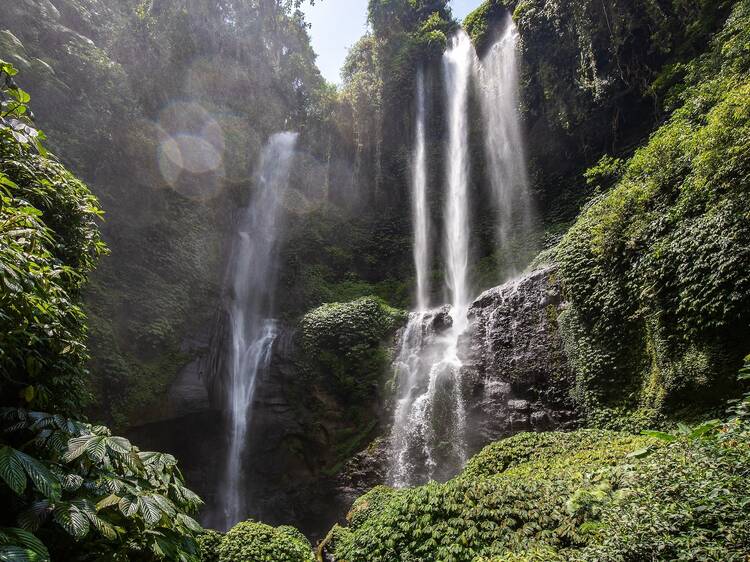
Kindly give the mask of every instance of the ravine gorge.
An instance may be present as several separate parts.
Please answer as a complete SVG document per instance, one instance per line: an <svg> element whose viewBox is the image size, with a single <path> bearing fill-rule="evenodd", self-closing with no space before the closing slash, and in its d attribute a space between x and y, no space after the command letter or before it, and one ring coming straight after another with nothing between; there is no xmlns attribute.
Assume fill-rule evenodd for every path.
<svg viewBox="0 0 750 562"><path fill-rule="evenodd" d="M603 562L688 561L748 562L750 544L750 0L4 0L0 6L0 506L0 562L114 561L245 562ZM341 51L340 80L329 77L330 57ZM356 43L342 45L360 20L367 23Z"/></svg>

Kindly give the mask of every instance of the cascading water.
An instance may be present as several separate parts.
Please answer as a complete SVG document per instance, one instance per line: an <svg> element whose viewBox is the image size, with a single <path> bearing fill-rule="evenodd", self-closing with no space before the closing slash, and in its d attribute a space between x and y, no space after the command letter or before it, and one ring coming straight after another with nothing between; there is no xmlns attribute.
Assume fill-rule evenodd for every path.
<svg viewBox="0 0 750 562"><path fill-rule="evenodd" d="M243 458L247 440L256 380L269 366L274 342L278 334L277 323L269 317L272 312L277 262L281 203L286 190L297 137L297 133L286 132L272 135L261 155L257 190L240 219L231 257L225 302L229 326L228 356L226 363L226 403L229 428L229 443L225 480L222 484L223 527L228 528L244 517L246 508L243 480Z"/></svg>
<svg viewBox="0 0 750 562"><path fill-rule="evenodd" d="M485 125L485 152L488 163L487 169L497 215L497 238L499 250L505 250L506 274L514 275L522 264L516 258L525 258L518 252L508 252L511 241L527 235L533 230L533 207L530 195L518 108L519 104L519 89L517 55L518 32L512 17L508 15L499 39L484 56L480 64L481 104Z"/></svg>
<svg viewBox="0 0 750 562"><path fill-rule="evenodd" d="M416 127L414 151L412 163L412 216L414 232L414 248L413 252L416 272L417 292L417 310L422 311L427 309L430 290L429 284L430 274L429 219L427 203L427 166L425 130L426 111L425 106L425 91L423 71L419 69L417 77L417 90Z"/></svg>
<svg viewBox="0 0 750 562"><path fill-rule="evenodd" d="M465 411L462 393L459 339L466 327L469 298L468 263L470 227L468 197L469 171L468 134L468 93L475 60L471 40L461 31L453 40L451 47L444 55L443 64L446 91L449 137L446 162L447 195L444 220L446 279L451 305L448 309L425 311L426 296L420 296L418 283L418 311L411 314L409 322L402 335L394 368L398 389L391 438L392 455L388 478L394 486L401 487L416 484L429 479L448 479L466 460L465 437ZM420 157L420 132L424 126L424 113L417 111L415 165L424 167L413 173L413 200L415 221L423 217L424 209L420 209L421 184L417 180L426 177L426 157ZM428 251L426 240L419 240L423 234L421 224L415 224L415 262L418 278L424 265L423 253ZM418 78L418 105L423 103L420 94L422 83Z"/></svg>
<svg viewBox="0 0 750 562"><path fill-rule="evenodd" d="M469 87L475 60L474 50L470 38L461 30L452 41L451 48L443 55L443 63L448 109L447 114L449 137L446 159L447 193L445 208L445 244L446 282L449 292L455 331L462 331L466 324L466 312L469 302L468 266L470 229L469 220L468 188L469 182L469 147L468 102Z"/></svg>

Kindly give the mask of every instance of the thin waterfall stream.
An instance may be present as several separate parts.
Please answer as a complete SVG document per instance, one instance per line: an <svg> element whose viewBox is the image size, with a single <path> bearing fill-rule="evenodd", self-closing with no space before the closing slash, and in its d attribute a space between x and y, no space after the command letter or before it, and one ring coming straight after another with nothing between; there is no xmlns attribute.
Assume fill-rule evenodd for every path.
<svg viewBox="0 0 750 562"><path fill-rule="evenodd" d="M431 252L425 197L429 163L424 151L425 109L423 76L420 70L416 82L417 107L412 165L412 211L414 234L414 256L417 284L417 305L401 335L393 367L397 387L390 441L391 458L387 477L390 484L400 488L432 480L445 480L453 476L467 461L466 414L462 386L461 336L469 326L468 311L472 295L469 260L472 226L469 201L470 171L469 144L469 95L473 79L479 82L482 115L486 123L485 148L497 218L498 247L506 252L517 222L527 231L531 226L531 208L518 112L516 47L518 34L510 17L503 34L480 63L470 39L462 30L455 36L443 57L443 74L446 102L447 144L445 148L445 190L443 218L443 247L445 283L448 306L428 310L429 294L426 283L431 274L428 258Z"/></svg>
<svg viewBox="0 0 750 562"><path fill-rule="evenodd" d="M507 251L512 242L530 234L534 227L534 210L530 192L519 112L519 99L518 54L517 47L519 35L511 16L508 14L501 34L482 59L479 69L480 102L486 128L484 140L488 174L497 219L496 226L497 248L505 251L504 262L508 276L515 276L526 261L524 255L512 255Z"/></svg>
<svg viewBox="0 0 750 562"><path fill-rule="evenodd" d="M227 530L247 514L247 502L243 474L244 455L248 440L254 394L258 377L269 368L274 343L278 335L278 324L272 317L279 240L281 233L280 215L282 199L287 188L297 135L291 132L276 133L270 138L261 155L256 192L240 218L231 256L227 283L226 310L229 326L226 368L226 411L229 433L229 443L226 464L225 481L222 486L222 524Z"/></svg>

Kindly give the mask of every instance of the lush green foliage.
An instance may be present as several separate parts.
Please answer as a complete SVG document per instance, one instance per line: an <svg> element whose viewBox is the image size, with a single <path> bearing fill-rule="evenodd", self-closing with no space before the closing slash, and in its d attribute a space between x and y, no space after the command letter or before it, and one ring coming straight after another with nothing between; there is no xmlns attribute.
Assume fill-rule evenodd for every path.
<svg viewBox="0 0 750 562"><path fill-rule="evenodd" d="M312 562L314 558L311 545L299 531L291 527L283 526L275 528L264 524L251 521L246 521L238 524L226 533L219 547L219 562Z"/></svg>
<svg viewBox="0 0 750 562"><path fill-rule="evenodd" d="M219 548L224 537L224 535L214 530L206 530L206 532L198 536L197 541L201 562L219 562Z"/></svg>
<svg viewBox="0 0 750 562"><path fill-rule="evenodd" d="M31 404L35 406L62 408L69 412L78 409L87 395L85 388L87 352L85 316L80 306L80 292L99 255L106 251L95 222L102 212L87 187L44 150L40 142L44 137L34 126L28 104L30 96L14 84L15 67L0 60L0 265L0 393L4 404Z"/></svg>
<svg viewBox="0 0 750 562"><path fill-rule="evenodd" d="M748 328L750 304L750 227L747 218L750 208L750 83L749 78L750 2L740 2L709 52L679 70L685 79L673 95L673 104L680 106L626 165L618 185L590 205L562 241L556 253L566 294L573 305L559 317L567 352L577 373L576 399L593 423L618 423L616 410L636 410L628 416L649 424L659 413L676 411L688 404L699 410L732 392L734 375L750 343Z"/></svg>
<svg viewBox="0 0 750 562"><path fill-rule="evenodd" d="M722 426L720 433L703 432L699 438L679 437L667 445L652 438L595 430L583 430L571 433L522 434L486 447L457 478L445 484L432 484L399 491L377 488L357 500L349 516L349 527L336 529L329 539L338 559L350 562L398 560L443 561L492 561L712 560L743 560L750 548L745 509L750 498L747 468L750 457L750 429L741 421Z"/></svg>
<svg viewBox="0 0 750 562"><path fill-rule="evenodd" d="M125 438L114 436L106 427L87 424L61 416L20 409L5 408L0 412L3 434L0 444L0 499L4 507L0 522L11 529L1 530L10 538L3 541L0 534L0 556L4 560L119 560L177 560L186 562L198 560L195 538L203 530L192 517L203 502L186 487L172 455L140 451ZM9 553L12 548L24 550L14 559Z"/></svg>
<svg viewBox="0 0 750 562"><path fill-rule="evenodd" d="M337 393L356 401L371 397L388 363L384 345L406 317L403 312L388 306L382 301L374 297L364 297L350 302L326 304L306 314L301 323L303 349L306 357L319 378L334 388Z"/></svg>

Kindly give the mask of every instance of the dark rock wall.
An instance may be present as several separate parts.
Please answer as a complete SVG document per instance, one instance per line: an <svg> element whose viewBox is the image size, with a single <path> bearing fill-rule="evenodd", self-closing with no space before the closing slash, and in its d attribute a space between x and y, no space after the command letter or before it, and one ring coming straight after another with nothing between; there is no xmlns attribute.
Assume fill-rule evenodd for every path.
<svg viewBox="0 0 750 562"><path fill-rule="evenodd" d="M468 425L471 439L470 450L475 451L492 441L519 431L540 430L571 427L575 418L569 393L573 375L564 354L557 324L557 316L565 305L560 288L556 281L554 268L547 268L530 273L484 292L473 303L469 311L470 329L464 337L464 377L468 399Z"/></svg>

